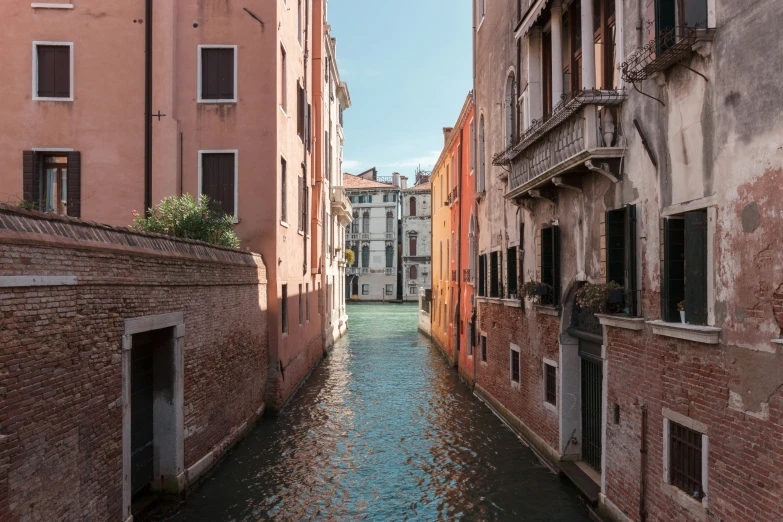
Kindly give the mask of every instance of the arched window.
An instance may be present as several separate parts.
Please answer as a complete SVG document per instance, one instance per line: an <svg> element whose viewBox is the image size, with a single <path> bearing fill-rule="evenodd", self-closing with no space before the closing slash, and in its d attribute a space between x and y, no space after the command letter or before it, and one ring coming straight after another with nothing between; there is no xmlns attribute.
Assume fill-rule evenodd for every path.
<svg viewBox="0 0 783 522"><path fill-rule="evenodd" d="M368 245L364 245L362 248L362 267L367 268L369 268L370 258L370 250Z"/></svg>
<svg viewBox="0 0 783 522"><path fill-rule="evenodd" d="M368 211L367 211L363 213L362 224L362 233L369 233L370 229L370 215Z"/></svg>
<svg viewBox="0 0 783 522"><path fill-rule="evenodd" d="M393 212L389 211L388 211L386 215L386 232L389 233L393 233L394 231L394 223Z"/></svg>
<svg viewBox="0 0 783 522"><path fill-rule="evenodd" d="M390 244L389 243L386 247L386 268L391 268L393 267L394 255L394 250L392 245Z"/></svg>
<svg viewBox="0 0 783 522"><path fill-rule="evenodd" d="M410 201L409 215L412 216L416 216L416 198L412 196L409 201Z"/></svg>
<svg viewBox="0 0 783 522"><path fill-rule="evenodd" d="M350 249L354 252L354 260L352 265L350 266L354 267L358 267L359 265L359 256L358 245L354 243L350 245Z"/></svg>
<svg viewBox="0 0 783 522"><path fill-rule="evenodd" d="M478 145L479 149L478 153L479 165L478 187L477 188L478 192L484 192L485 188L485 162L486 164L485 155L485 131L484 118L482 114L480 121L479 128L479 141Z"/></svg>
<svg viewBox="0 0 783 522"><path fill-rule="evenodd" d="M473 283L476 277L475 270L476 241L475 228L475 217L471 214L470 220L469 239L469 264L470 282Z"/></svg>
<svg viewBox="0 0 783 522"><path fill-rule="evenodd" d="M359 212L354 210L353 215L353 221L351 225L351 229L352 233L359 233Z"/></svg>
<svg viewBox="0 0 783 522"><path fill-rule="evenodd" d="M409 256L416 256L417 254L417 236L414 234L409 237Z"/></svg>
<svg viewBox="0 0 783 522"><path fill-rule="evenodd" d="M418 272L417 267L418 266L414 265L410 267L410 275L409 279L412 280L416 280L418 276Z"/></svg>
<svg viewBox="0 0 783 522"><path fill-rule="evenodd" d="M505 115L504 121L505 129L505 142L506 148L510 147L513 143L515 138L516 130L515 120L516 116L516 97L515 90L516 90L514 73L512 71L507 78L505 90L505 97L504 101Z"/></svg>

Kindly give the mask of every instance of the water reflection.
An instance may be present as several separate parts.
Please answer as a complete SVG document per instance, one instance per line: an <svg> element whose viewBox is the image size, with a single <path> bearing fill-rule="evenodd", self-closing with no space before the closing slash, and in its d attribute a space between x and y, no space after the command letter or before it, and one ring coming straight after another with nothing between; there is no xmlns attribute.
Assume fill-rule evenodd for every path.
<svg viewBox="0 0 783 522"><path fill-rule="evenodd" d="M475 520L588 521L586 509L571 486L550 472L464 385L427 338L416 332L416 307L366 304L349 306L350 330L278 417L263 420L204 483L181 504L151 513L145 520L193 521L297 520L444 520L458 518Z"/></svg>

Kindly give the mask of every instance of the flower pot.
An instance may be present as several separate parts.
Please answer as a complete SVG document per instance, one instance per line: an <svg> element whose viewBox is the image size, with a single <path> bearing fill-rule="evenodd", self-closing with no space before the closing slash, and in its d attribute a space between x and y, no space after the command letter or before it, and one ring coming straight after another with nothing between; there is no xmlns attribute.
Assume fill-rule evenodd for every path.
<svg viewBox="0 0 783 522"><path fill-rule="evenodd" d="M615 290L610 290L609 294L608 303L611 304L619 304L623 302L623 289L617 289Z"/></svg>
<svg viewBox="0 0 783 522"><path fill-rule="evenodd" d="M536 289L536 295L539 296L545 296L549 294L549 287L546 285L538 285Z"/></svg>
<svg viewBox="0 0 783 522"><path fill-rule="evenodd" d="M681 322L682 324L686 324L685 313L685 311L680 311L679 314L680 314Z"/></svg>

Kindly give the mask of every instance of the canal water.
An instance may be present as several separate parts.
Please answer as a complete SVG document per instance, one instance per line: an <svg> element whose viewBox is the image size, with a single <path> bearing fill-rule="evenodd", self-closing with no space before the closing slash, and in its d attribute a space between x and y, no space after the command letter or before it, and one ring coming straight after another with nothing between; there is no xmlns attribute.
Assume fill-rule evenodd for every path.
<svg viewBox="0 0 783 522"><path fill-rule="evenodd" d="M143 519L159 521L352 520L435 520L588 521L587 510L571 484L551 472L467 387L435 346L417 330L417 308L412 306L383 304L348 304L350 331L316 369L298 393L276 418L263 419L200 486L183 503L154 511Z"/></svg>

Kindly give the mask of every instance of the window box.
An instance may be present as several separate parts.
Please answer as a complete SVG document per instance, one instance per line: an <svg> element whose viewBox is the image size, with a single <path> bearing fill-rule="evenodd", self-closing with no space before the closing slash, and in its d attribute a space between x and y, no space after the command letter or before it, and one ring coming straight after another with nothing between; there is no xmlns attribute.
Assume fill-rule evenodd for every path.
<svg viewBox="0 0 783 522"><path fill-rule="evenodd" d="M198 91L197 102L202 103L235 103L237 99L237 45L198 45Z"/></svg>
<svg viewBox="0 0 783 522"><path fill-rule="evenodd" d="M719 344L722 328L689 324L671 323L659 320L649 321L646 323L651 325L653 334L706 344Z"/></svg>

